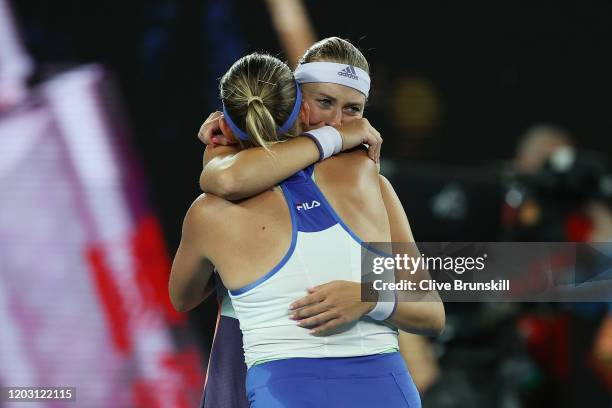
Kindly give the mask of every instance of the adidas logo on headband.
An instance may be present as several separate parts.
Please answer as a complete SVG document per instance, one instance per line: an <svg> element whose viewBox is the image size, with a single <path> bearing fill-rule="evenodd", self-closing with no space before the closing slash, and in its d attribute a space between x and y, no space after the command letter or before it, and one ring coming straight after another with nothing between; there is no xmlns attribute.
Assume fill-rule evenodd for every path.
<svg viewBox="0 0 612 408"><path fill-rule="evenodd" d="M370 85L370 78L368 73L363 69L348 64L344 64L329 62L312 62L298 65L294 73L295 78L299 84L310 83L334 83L352 88L362 93L367 97L369 93Z"/></svg>
<svg viewBox="0 0 612 408"><path fill-rule="evenodd" d="M352 79L357 80L359 79L354 68L352 66L348 65L347 67L338 72L339 77L340 76L344 76Z"/></svg>

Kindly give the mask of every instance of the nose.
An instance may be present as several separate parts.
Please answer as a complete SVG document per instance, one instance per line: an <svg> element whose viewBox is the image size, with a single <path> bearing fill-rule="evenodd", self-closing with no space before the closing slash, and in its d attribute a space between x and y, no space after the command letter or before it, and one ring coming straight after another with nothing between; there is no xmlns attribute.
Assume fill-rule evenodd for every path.
<svg viewBox="0 0 612 408"><path fill-rule="evenodd" d="M342 123L342 110L340 109L334 109L330 114L330 116L327 122L328 125L341 125Z"/></svg>

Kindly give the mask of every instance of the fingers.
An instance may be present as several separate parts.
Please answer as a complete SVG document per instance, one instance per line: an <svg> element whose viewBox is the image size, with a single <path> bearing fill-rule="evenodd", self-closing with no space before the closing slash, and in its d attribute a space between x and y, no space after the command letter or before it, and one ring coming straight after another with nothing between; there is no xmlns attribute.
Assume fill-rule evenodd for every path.
<svg viewBox="0 0 612 408"><path fill-rule="evenodd" d="M340 318L342 317L336 317L338 318L334 318L330 319L321 325L317 327L310 330L310 334L315 335L324 335L328 332L336 328L345 323L344 319Z"/></svg>
<svg viewBox="0 0 612 408"><path fill-rule="evenodd" d="M221 132L219 125L219 119L223 116L222 112L218 111L211 113L201 126L198 133L198 137L203 143L207 145L216 142L212 141L215 136L219 137ZM221 144L220 142L216 144Z"/></svg>
<svg viewBox="0 0 612 408"><path fill-rule="evenodd" d="M235 141L228 139L225 135L221 134L217 134L219 135L215 135L211 138L211 142L215 145L230 146L237 144Z"/></svg>
<svg viewBox="0 0 612 408"><path fill-rule="evenodd" d="M372 127L373 138L374 137L376 141L375 152L375 161L377 164L380 160L380 154L383 140L380 134L377 130Z"/></svg>
<svg viewBox="0 0 612 408"><path fill-rule="evenodd" d="M368 157L376 163L377 162L376 151L376 146L372 144L373 145L369 145L368 150Z"/></svg>
<svg viewBox="0 0 612 408"><path fill-rule="evenodd" d="M332 311L326 311L309 318L301 320L297 323L299 326L307 328L317 328L324 324L330 320L338 318L337 314Z"/></svg>
<svg viewBox="0 0 612 408"><path fill-rule="evenodd" d="M330 281L330 282L323 284L314 286L307 288L307 290L309 293L313 293L327 288L328 287L333 285L336 281Z"/></svg>
<svg viewBox="0 0 612 408"><path fill-rule="evenodd" d="M380 159L381 148L382 146L383 140L379 132L372 128L371 128L366 142L368 145L368 155L375 163L379 163Z"/></svg>
<svg viewBox="0 0 612 408"><path fill-rule="evenodd" d="M379 163L380 159L381 145L383 140L380 134L370 123L365 117L359 120L361 127L360 133L362 134L362 138L361 143L368 144L368 155L375 163Z"/></svg>
<svg viewBox="0 0 612 408"><path fill-rule="evenodd" d="M224 115L223 114L221 111L215 111L210 114L205 121L205 123L210 121L211 120L215 120Z"/></svg>
<svg viewBox="0 0 612 408"><path fill-rule="evenodd" d="M329 308L326 302L320 302L309 306L301 308L302 309L297 310L290 315L290 318L294 320L299 320L306 319L324 312Z"/></svg>
<svg viewBox="0 0 612 408"><path fill-rule="evenodd" d="M289 308L291 310L295 310L314 303L318 303L324 300L325 294L319 291L302 298L295 302L290 305Z"/></svg>
<svg viewBox="0 0 612 408"><path fill-rule="evenodd" d="M380 157L382 146L383 140L380 134L381 133L376 132L376 133L378 140L376 151L376 159L375 161L377 164L380 163Z"/></svg>
<svg viewBox="0 0 612 408"><path fill-rule="evenodd" d="M216 112L211 113L203 123L201 128L209 126L212 124L218 124L218 120L222 117L223 117L223 113L219 111L214 111Z"/></svg>

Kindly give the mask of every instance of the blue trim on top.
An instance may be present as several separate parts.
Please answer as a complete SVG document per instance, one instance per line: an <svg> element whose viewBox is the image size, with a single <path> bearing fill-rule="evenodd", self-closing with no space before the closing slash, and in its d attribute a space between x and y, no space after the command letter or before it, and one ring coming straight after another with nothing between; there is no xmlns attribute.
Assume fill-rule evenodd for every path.
<svg viewBox="0 0 612 408"><path fill-rule="evenodd" d="M280 270L287 262L289 260L295 249L297 240L297 221L293 202L290 195L285 186L281 184L280 186L282 190L289 208L292 227L292 240L289 249L279 263L270 271L255 281L239 289L229 291L231 295L235 296L240 295L258 286L270 278Z"/></svg>
<svg viewBox="0 0 612 408"><path fill-rule="evenodd" d="M316 183L313 181L312 183L320 196L325 207L331 214L338 224L340 224L345 231L361 246L378 255L385 257L392 257L394 255L383 252L372 246L367 244L353 231L348 227L330 204L325 196Z"/></svg>
<svg viewBox="0 0 612 408"><path fill-rule="evenodd" d="M312 180L312 176L314 172L314 164L312 164L307 167L303 169L303 171L306 176L308 180L308 182L313 182L311 183L315 184L313 178ZM320 194L320 191L319 192Z"/></svg>
<svg viewBox="0 0 612 408"><path fill-rule="evenodd" d="M374 247L363 242L362 241L362 246L369 250L370 251L378 255L385 257L389 257L393 258L393 255L389 253L385 252Z"/></svg>

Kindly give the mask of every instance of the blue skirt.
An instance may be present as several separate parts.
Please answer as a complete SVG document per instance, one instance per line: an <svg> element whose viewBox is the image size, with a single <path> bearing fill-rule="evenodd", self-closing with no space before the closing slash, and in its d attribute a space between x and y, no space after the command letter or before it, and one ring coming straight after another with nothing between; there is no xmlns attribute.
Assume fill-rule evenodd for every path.
<svg viewBox="0 0 612 408"><path fill-rule="evenodd" d="M256 365L248 369L246 382L247 396L251 408L344 408L366 408L379 407L392 408L421 407L420 397L400 354L396 352L366 356L341 358L295 358L273 361Z"/></svg>

